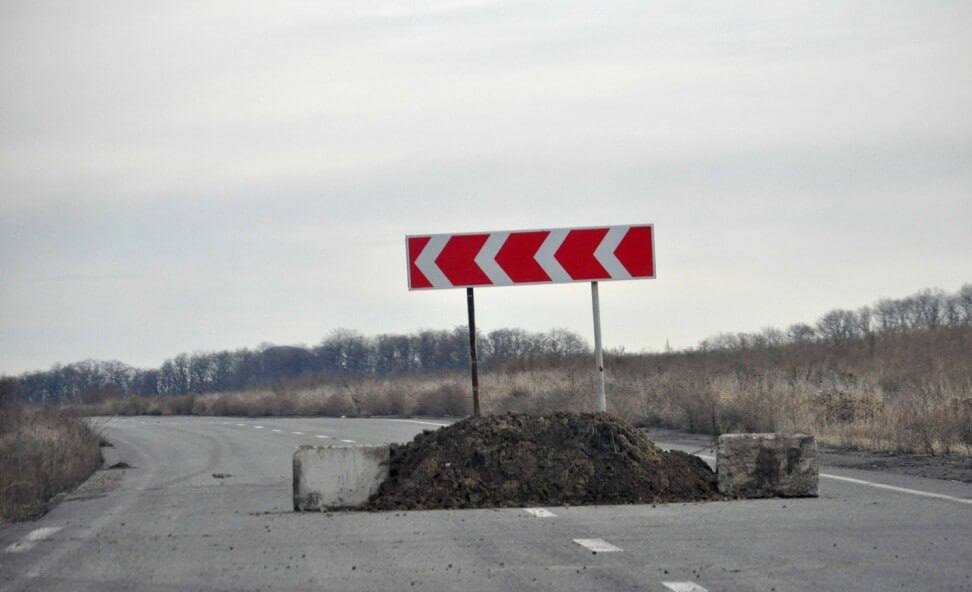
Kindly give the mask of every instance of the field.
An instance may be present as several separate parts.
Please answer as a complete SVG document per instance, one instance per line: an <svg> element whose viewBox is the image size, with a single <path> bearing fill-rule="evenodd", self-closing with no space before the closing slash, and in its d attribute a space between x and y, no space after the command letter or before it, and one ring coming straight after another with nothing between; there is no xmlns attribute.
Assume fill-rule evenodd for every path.
<svg viewBox="0 0 972 592"><path fill-rule="evenodd" d="M842 447L928 454L972 452L972 329L964 328L879 335L837 343L819 342L750 345L665 354L615 354L607 357L609 411L639 425L675 428L697 433L716 434L732 431L802 431L815 434L822 443ZM461 416L470 412L468 375L455 372L430 375L406 375L304 384L283 384L266 390L159 397L127 397L111 399L81 408L87 414L174 414L260 416L353 416L386 415ZM483 413L581 411L593 408L593 362L585 355L562 360L522 365L508 364L485 371L481 377Z"/></svg>

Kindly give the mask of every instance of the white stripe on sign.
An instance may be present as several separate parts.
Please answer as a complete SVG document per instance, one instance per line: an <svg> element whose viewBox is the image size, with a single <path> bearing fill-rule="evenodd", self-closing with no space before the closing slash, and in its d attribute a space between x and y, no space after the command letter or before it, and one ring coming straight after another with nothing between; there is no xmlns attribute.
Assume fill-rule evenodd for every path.
<svg viewBox="0 0 972 592"><path fill-rule="evenodd" d="M573 542L586 548L595 553L617 552L622 551L622 549L599 538L594 539L573 539Z"/></svg>
<svg viewBox="0 0 972 592"><path fill-rule="evenodd" d="M570 229L557 229L551 231L535 254L534 259L544 270L553 282L565 282L570 281L571 277L556 259L555 254L568 235Z"/></svg>
<svg viewBox="0 0 972 592"><path fill-rule="evenodd" d="M434 235L430 239L421 253L416 259L416 266L435 288L447 288L452 286L452 284L439 268L435 261L446 245L450 237L449 235Z"/></svg>
<svg viewBox="0 0 972 592"><path fill-rule="evenodd" d="M512 281L503 269L495 260L497 254L509 236L510 232L495 232L490 234L488 239L474 259L475 262L490 280L493 285L511 285Z"/></svg>
<svg viewBox="0 0 972 592"><path fill-rule="evenodd" d="M826 473L819 473L820 478L830 479L876 488L919 496L950 501L966 504L972 504L972 499L958 497L891 485ZM699 454L698 457L708 461L716 461L716 457L709 455L705 455Z"/></svg>
<svg viewBox="0 0 972 592"><path fill-rule="evenodd" d="M614 253L627 234L630 227L626 226L612 226L594 252L594 256L602 266L610 275L612 279L631 279L631 274L618 259Z"/></svg>
<svg viewBox="0 0 972 592"><path fill-rule="evenodd" d="M708 592L705 588L693 582L663 582L661 584L673 592Z"/></svg>
<svg viewBox="0 0 972 592"><path fill-rule="evenodd" d="M556 514L544 508L524 508L524 511L538 518L543 518L556 517Z"/></svg>
<svg viewBox="0 0 972 592"><path fill-rule="evenodd" d="M35 546L36 542L44 540L64 528L57 525L57 527L45 527L34 530L27 535L22 540L9 545L5 548L5 552L12 553L17 553L29 550Z"/></svg>

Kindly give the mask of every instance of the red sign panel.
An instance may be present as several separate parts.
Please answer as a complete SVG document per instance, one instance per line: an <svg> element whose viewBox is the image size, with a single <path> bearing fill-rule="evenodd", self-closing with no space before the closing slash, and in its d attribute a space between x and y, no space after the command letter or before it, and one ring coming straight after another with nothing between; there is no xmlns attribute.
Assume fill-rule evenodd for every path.
<svg viewBox="0 0 972 592"><path fill-rule="evenodd" d="M602 227L423 235L406 237L409 289L435 289L546 283L560 283L653 278L655 274L653 232L652 225L624 225Z"/></svg>

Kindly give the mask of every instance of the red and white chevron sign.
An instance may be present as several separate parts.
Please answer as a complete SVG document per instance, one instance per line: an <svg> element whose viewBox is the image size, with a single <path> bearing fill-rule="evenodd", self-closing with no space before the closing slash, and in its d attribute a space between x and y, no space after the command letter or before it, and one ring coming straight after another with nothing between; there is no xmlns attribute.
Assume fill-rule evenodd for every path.
<svg viewBox="0 0 972 592"><path fill-rule="evenodd" d="M413 290L548 283L560 283L653 278L655 270L652 225L622 225L599 227L485 232L479 233L406 236L409 288Z"/></svg>

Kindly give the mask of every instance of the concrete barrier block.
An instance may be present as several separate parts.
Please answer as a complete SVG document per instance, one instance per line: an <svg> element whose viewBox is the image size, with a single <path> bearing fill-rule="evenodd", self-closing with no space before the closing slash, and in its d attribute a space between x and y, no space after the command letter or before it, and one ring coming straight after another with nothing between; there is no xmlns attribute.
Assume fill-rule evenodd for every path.
<svg viewBox="0 0 972 592"><path fill-rule="evenodd" d="M817 449L814 436L802 434L756 433L739 434L725 434L719 437L717 452L717 470L719 491L726 496L748 498L781 497L817 497L819 474L817 462Z"/></svg>
<svg viewBox="0 0 972 592"><path fill-rule="evenodd" d="M295 511L319 511L335 508L348 508L358 506L366 502L388 476L389 446L331 446L327 447L301 446L293 455L293 497Z"/></svg>

